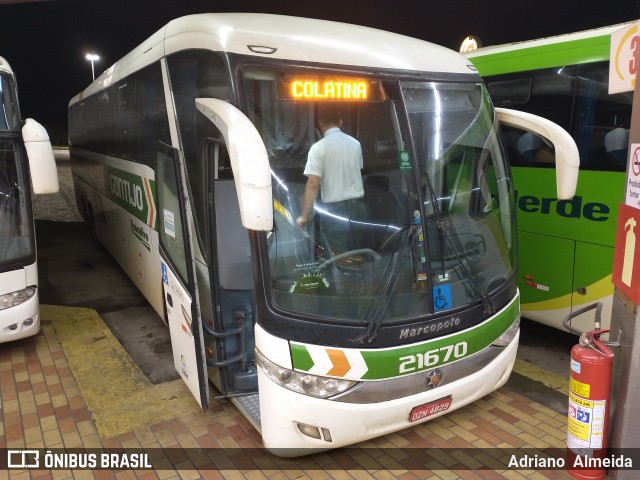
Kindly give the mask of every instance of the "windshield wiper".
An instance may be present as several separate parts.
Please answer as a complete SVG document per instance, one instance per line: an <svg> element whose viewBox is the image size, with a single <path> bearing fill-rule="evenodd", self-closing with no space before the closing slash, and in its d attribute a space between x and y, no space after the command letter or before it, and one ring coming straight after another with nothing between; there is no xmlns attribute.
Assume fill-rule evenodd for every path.
<svg viewBox="0 0 640 480"><path fill-rule="evenodd" d="M483 306L483 314L488 315L495 313L495 307L492 302L490 297L485 290L476 273L471 266L470 261L465 249L461 244L458 236L448 215L446 216L441 213L429 176L425 172L425 181L431 201L437 229L442 265L442 275L446 275L445 264L445 236L457 260L457 268L453 269L457 272L461 271L463 276L459 275L470 297L473 295L468 292L474 292L478 294ZM467 284L472 285L470 290Z"/></svg>
<svg viewBox="0 0 640 480"><path fill-rule="evenodd" d="M378 285L375 296L375 300L371 305L366 316L368 320L368 328L366 334L360 340L364 343L370 343L375 339L378 329L382 322L385 313L388 307L391 295L395 289L401 273L408 259L412 257L412 250L413 242L416 237L412 231L411 226L406 225L398 232L402 235L395 247L390 260L385 269L382 275L382 279ZM408 241L409 245L408 253L403 255L402 248Z"/></svg>
<svg viewBox="0 0 640 480"><path fill-rule="evenodd" d="M478 294L483 306L483 313L488 316L492 314L496 311L489 295L484 288L482 282L472 267L468 254L462 245L450 219L440 216L440 218L436 217L438 230L447 238L449 245L455 256L457 261L457 265L454 269L457 274L460 270L464 276L458 274L467 290L467 294L471 297L474 292Z"/></svg>

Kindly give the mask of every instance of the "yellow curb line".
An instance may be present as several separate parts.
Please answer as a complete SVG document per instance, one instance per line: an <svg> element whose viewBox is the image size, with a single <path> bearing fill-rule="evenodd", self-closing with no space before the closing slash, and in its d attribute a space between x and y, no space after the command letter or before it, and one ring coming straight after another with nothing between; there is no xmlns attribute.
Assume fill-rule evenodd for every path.
<svg viewBox="0 0 640 480"><path fill-rule="evenodd" d="M565 378L533 364L520 359L516 359L514 364L513 371L530 379L541 383L548 387L568 396L569 381ZM570 367L567 364L567 369Z"/></svg>
<svg viewBox="0 0 640 480"><path fill-rule="evenodd" d="M181 379L157 385L151 384L120 344L95 310L84 308L40 305L41 319L51 321L88 409L93 416L99 435L104 439L201 410Z"/></svg>

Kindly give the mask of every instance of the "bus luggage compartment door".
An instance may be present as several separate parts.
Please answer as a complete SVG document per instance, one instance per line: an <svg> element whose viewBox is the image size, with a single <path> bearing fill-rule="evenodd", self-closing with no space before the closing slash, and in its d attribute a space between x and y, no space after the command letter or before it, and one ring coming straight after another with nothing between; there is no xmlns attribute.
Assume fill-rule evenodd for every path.
<svg viewBox="0 0 640 480"><path fill-rule="evenodd" d="M519 261L518 286L521 293L521 309L523 317L558 328L562 329L562 319L571 312L571 305L573 289L573 278L575 247L575 241L556 237L521 231L518 232Z"/></svg>

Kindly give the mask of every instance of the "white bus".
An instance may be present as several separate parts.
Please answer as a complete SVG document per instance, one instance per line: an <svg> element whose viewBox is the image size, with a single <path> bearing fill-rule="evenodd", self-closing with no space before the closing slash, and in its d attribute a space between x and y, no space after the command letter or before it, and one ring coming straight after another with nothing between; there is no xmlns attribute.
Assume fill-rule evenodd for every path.
<svg viewBox="0 0 640 480"><path fill-rule="evenodd" d="M23 338L37 334L40 328L37 263L34 221L31 206L31 186L35 194L58 192L58 184L55 161L47 133L44 128L32 119L22 121L18 103L15 76L7 61L0 56L0 343Z"/></svg>
<svg viewBox="0 0 640 480"><path fill-rule="evenodd" d="M210 383L220 396L229 397L261 432L266 449L281 455L296 455L347 445L411 426L472 402L503 385L510 375L519 339L519 297L515 282L516 260L514 201L509 169L501 142L498 119L543 134L565 152L566 168L558 170L560 196L572 195L577 173L575 144L564 130L539 117L503 110L496 114L478 74L462 55L425 42L365 27L293 17L256 14L201 14L173 20L110 68L69 102L70 149L78 209L170 328L175 366L204 410L210 402ZM317 108L328 102L341 109L342 130L359 140L363 156L362 175L366 218L333 215L353 237L348 252L337 249L322 223L336 205L316 202L314 216L304 229L297 227L307 179L303 174L309 148L320 138L315 126Z"/></svg>

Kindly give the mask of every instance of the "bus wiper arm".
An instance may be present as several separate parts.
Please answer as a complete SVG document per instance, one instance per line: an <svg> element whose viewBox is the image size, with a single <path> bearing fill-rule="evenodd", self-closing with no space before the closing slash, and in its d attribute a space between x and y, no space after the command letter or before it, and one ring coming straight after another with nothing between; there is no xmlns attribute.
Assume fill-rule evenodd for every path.
<svg viewBox="0 0 640 480"><path fill-rule="evenodd" d="M471 285L472 291L477 293L480 297L483 307L484 315L490 315L495 313L495 307L492 302L490 297L483 287L482 283L479 279L477 274L471 266L471 263L465 249L461 244L456 232L451 221L448 217L442 217L436 221L438 229L447 239L450 246L458 262L458 264L455 270L463 272L462 279L466 279Z"/></svg>
<svg viewBox="0 0 640 480"><path fill-rule="evenodd" d="M489 315L495 313L495 308L491 301L490 297L483 288L479 280L477 275L471 267L468 256L462 246L449 217L442 214L429 176L425 173L425 181L431 202L436 223L442 266L442 273L445 274L445 236L458 262L458 269L461 270L468 283L472 285L472 291L475 291L480 297L483 306L484 314Z"/></svg>
<svg viewBox="0 0 640 480"><path fill-rule="evenodd" d="M402 248L409 239L409 245L412 245L415 237L410 226L404 225L401 230L403 237L398 242L392 254L392 258L386 268L383 274L382 279L376 292L376 299L372 304L367 315L368 320L368 327L367 332L361 340L364 343L371 343L375 338L378 330L388 306L391 294L395 289L402 270L408 259L411 258L411 247L406 255L402 255Z"/></svg>

